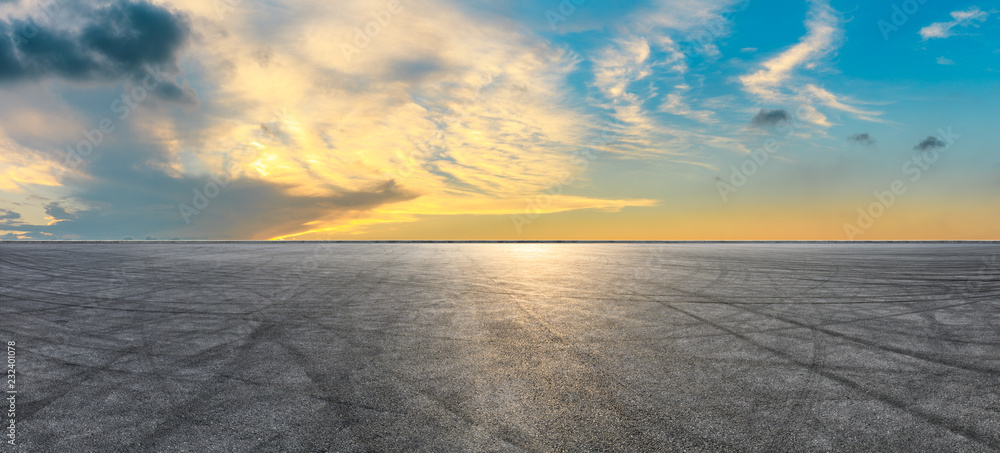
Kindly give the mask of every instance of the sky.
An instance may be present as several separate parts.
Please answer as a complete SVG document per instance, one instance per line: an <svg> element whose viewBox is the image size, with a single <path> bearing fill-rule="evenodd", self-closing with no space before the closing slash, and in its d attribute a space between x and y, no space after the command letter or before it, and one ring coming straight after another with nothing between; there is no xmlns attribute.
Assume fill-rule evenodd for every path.
<svg viewBox="0 0 1000 453"><path fill-rule="evenodd" d="M809 1L805 2L641 0L210 0L140 1L0 0L0 240L117 240L122 239L321 240L1000 240L1000 126L1000 1Z"/></svg>

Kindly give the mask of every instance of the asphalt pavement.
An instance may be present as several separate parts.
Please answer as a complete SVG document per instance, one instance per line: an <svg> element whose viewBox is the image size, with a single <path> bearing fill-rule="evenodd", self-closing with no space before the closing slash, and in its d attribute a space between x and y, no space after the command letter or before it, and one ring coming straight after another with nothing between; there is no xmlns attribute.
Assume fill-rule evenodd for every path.
<svg viewBox="0 0 1000 453"><path fill-rule="evenodd" d="M1 243L0 248L0 342L16 341L17 378L16 447L3 442L0 451L60 452L511 451L999 451L1000 440L1000 244L280 244L37 244Z"/></svg>

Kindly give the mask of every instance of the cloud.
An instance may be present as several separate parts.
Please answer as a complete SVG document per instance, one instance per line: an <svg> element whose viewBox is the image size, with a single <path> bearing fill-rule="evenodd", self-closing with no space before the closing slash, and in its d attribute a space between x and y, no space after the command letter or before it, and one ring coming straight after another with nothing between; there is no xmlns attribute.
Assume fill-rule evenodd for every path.
<svg viewBox="0 0 1000 453"><path fill-rule="evenodd" d="M186 111L144 106L122 123L84 163L60 176L51 198L62 204L36 206L33 223L44 223L42 210L56 223L17 230L41 234L117 239L122 237L247 238L266 239L325 228L361 229L370 224L404 222L417 215L457 214L520 214L529 200L569 179L583 185L587 178L574 153L603 138L599 119L583 111L566 82L583 58L564 47L459 8L449 1L430 0L418 8L405 7L363 50L346 60L340 45L352 42L355 29L373 20L370 1L304 2L272 8L268 1L250 6L219 21L211 2L173 1L202 38L178 47L169 63L177 64L179 50L205 103ZM178 211L178 203L193 205L193 188L203 189L212 172L233 167L231 184L187 225ZM588 209L648 205L651 201L562 196L551 209ZM81 128L92 128L108 108L101 100L108 88L70 86L98 99L97 103L72 105ZM0 150L0 171L7 159L22 174L25 162L39 161L28 151L17 148L17 160ZM49 69L35 74L71 80L104 80L104 71L90 70L77 78ZM60 165L62 144L57 142L47 162ZM82 31L68 27L61 34L84 40ZM8 79L8 88L27 78ZM90 64L107 63L103 57L89 60ZM96 23L85 13L82 25ZM104 47L102 53L127 55ZM117 36L115 27L103 34Z"/></svg>
<svg viewBox="0 0 1000 453"><path fill-rule="evenodd" d="M818 101L822 104L830 108L849 113L857 119L874 122L885 122L875 117L884 113L880 111L870 111L861 109L847 104L839 99L832 93L822 88L812 84L805 86L805 93Z"/></svg>
<svg viewBox="0 0 1000 453"><path fill-rule="evenodd" d="M876 144L876 139L868 133L856 133L851 135L847 139L848 141L858 143L867 146L872 146Z"/></svg>
<svg viewBox="0 0 1000 453"><path fill-rule="evenodd" d="M713 124L718 122L715 118L715 112L707 110L698 110L691 108L681 95L673 93L666 95L666 100L661 106L660 110L671 114L688 117L707 124Z"/></svg>
<svg viewBox="0 0 1000 453"><path fill-rule="evenodd" d="M942 56L937 58L937 64L942 65L955 65L956 63L952 60Z"/></svg>
<svg viewBox="0 0 1000 453"><path fill-rule="evenodd" d="M394 180L390 180L368 190L347 191L339 193L321 201L320 204L338 208L361 209L367 209L384 204L415 199L420 196L416 193L398 186Z"/></svg>
<svg viewBox="0 0 1000 453"><path fill-rule="evenodd" d="M66 6L78 15L63 23L45 24L36 39L10 46L13 71L0 86L17 122L4 118L0 146L0 190L44 194L49 198L21 212L35 227L16 230L37 235L100 237L270 238L317 230L353 233L375 225L412 221L430 215L502 215L523 213L528 201L555 187L566 188L543 212L653 206L657 201L601 195L610 182L588 185L618 159L642 159L641 163L697 165L711 169L720 154L744 150L745 123L756 113L754 127L769 128L791 120L791 112L816 113L795 118L827 125L821 113L798 109L809 90L797 74L834 50L840 33L834 11L815 1L800 44L760 57L762 66L730 72L733 67L703 56L686 55L680 44L702 35L715 40L728 34L727 1L650 0L633 4L623 21L588 19L588 26L608 39L591 40L540 33L484 10L474 2L435 0L409 3L348 59L341 49L374 19L370 0L251 2L220 19L212 3L199 0L158 1L87 0L87 6ZM151 62L186 72L203 103L188 109L145 104L117 127L84 163L62 174L49 170L62 164L63 150L81 139L80 130L92 130L121 92L121 84L102 83L141 76L142 66ZM759 87L790 93L789 99L761 104L789 110L747 110L739 88L725 105L711 102L729 76L762 72ZM204 188L212 172L233 167L232 181L189 226L178 213L178 203L192 204L192 188ZM846 98L815 89L824 106L869 118L879 113L854 108ZM159 92L161 98L184 99L188 85L174 84ZM580 152L595 153L600 164L581 167ZM20 47L41 46L29 61ZM8 35L15 32L16 19L7 19ZM569 21L583 21L583 8ZM30 83L41 78L60 83Z"/></svg>
<svg viewBox="0 0 1000 453"><path fill-rule="evenodd" d="M782 109L773 110L761 109L754 117L751 122L753 126L766 129L774 128L784 123L788 123L791 119L791 115L786 110Z"/></svg>
<svg viewBox="0 0 1000 453"><path fill-rule="evenodd" d="M147 66L158 68L164 72L177 71L177 55L190 39L191 29L188 19L184 14L143 1L118 0L95 9L84 3L65 7L74 8L78 21L39 22L29 19L16 19L0 20L0 81L9 83L51 77L80 81L85 80L115 81L126 75L136 82L146 76ZM160 85L157 92L167 98L177 98L180 87L169 81Z"/></svg>
<svg viewBox="0 0 1000 453"><path fill-rule="evenodd" d="M0 223L4 223L6 224L13 220L17 220L21 218L21 214L12 210L0 209Z"/></svg>
<svg viewBox="0 0 1000 453"><path fill-rule="evenodd" d="M938 138L933 136L929 136L913 148L915 149L913 150L924 151L935 149L938 149L947 147L947 144Z"/></svg>
<svg viewBox="0 0 1000 453"><path fill-rule="evenodd" d="M54 220L47 225L9 224L5 230L17 230L22 239L62 239L78 237L98 239L118 239L126 236L139 237L181 237L189 239L217 238L222 239L267 239L299 229L319 219L332 222L366 216L371 210L382 206L416 199L417 194L390 181L362 190L346 190L323 196L291 196L286 185L243 179L234 181L216 198L196 216L191 217L192 224L186 224L177 206L178 197L191 196L193 187L202 188L206 181L196 178L172 178L156 171L147 170L138 176L146 180L142 191L120 191L113 189L126 181L119 180L95 180L76 189L72 202L89 207L70 212L58 202L45 205L45 212ZM190 205L191 198L183 201Z"/></svg>
<svg viewBox="0 0 1000 453"><path fill-rule="evenodd" d="M961 10L950 12L954 21L933 23L919 30L920 36L925 40L938 38L939 39L947 38L955 35L954 28L957 27L978 26L977 22L985 22L991 13L981 10L974 6L966 10Z"/></svg>
<svg viewBox="0 0 1000 453"><path fill-rule="evenodd" d="M771 104L784 103L795 103L801 106L796 111L803 112L802 120L824 128L832 126L826 115L814 106L813 103L851 114L854 118L874 122L886 122L878 118L883 112L866 110L847 104L860 101L842 100L836 95L810 82L799 77L797 71L801 68L814 68L819 60L834 52L842 41L843 31L840 26L840 20L829 4L821 0L812 0L806 23L807 34L795 45L763 63L761 68L755 72L741 76L739 79L747 93Z"/></svg>
<svg viewBox="0 0 1000 453"><path fill-rule="evenodd" d="M52 240L51 235L39 232L0 230L1 231L7 231L7 233L0 235L0 240L5 241L30 240Z"/></svg>
<svg viewBox="0 0 1000 453"><path fill-rule="evenodd" d="M832 52L840 37L839 21L832 8L822 0L812 0L808 18L806 22L807 34L795 45L762 64L763 68L753 73L739 77L746 91L764 99L775 99L778 95L776 89L791 78L796 69Z"/></svg>
<svg viewBox="0 0 1000 453"><path fill-rule="evenodd" d="M692 90L687 80L690 62L713 58L719 54L714 42L728 34L729 20L724 15L740 7L731 0L713 0L698 2L678 0L655 0L622 23L610 37L608 45L589 51L594 77L593 86L606 101L596 106L609 112L615 139L609 151L622 158L667 158L678 164L704 166L699 155L705 148L705 143L718 137L709 137L692 127L678 128L673 123L674 119L662 113L690 118L702 124L715 124L719 122L714 111L698 109L691 104L699 99L696 87L692 96L686 93ZM669 93L660 93L671 88L679 91ZM701 55L690 59L692 53Z"/></svg>
<svg viewBox="0 0 1000 453"><path fill-rule="evenodd" d="M638 38L627 41L620 42L613 46L606 48L602 56L595 61L595 84L608 98L616 100L628 97L627 89L629 85L646 77L653 73L648 61L651 53L650 43L645 39Z"/></svg>
<svg viewBox="0 0 1000 453"><path fill-rule="evenodd" d="M45 213L51 217L56 220L71 220L76 218L76 216L67 212L65 208L61 206L58 202L54 202L45 206Z"/></svg>

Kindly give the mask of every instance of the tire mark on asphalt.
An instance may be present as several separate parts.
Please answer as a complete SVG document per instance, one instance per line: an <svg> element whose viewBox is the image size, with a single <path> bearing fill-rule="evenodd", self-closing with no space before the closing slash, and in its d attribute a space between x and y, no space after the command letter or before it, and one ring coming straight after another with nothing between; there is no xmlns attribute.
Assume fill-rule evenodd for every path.
<svg viewBox="0 0 1000 453"><path fill-rule="evenodd" d="M181 428L186 428L191 425L180 422L191 415L208 409L202 403L217 395L223 386L217 382L207 382L205 386L198 389L194 393L175 405L169 410L169 414L158 421L154 429L124 447L125 450L136 451L143 445L157 445L157 441L165 438L170 434ZM262 324L246 337L246 342L235 350L230 359L223 364L228 373L234 375L248 368L254 363L252 351L263 342L273 340L276 335L277 326L273 324Z"/></svg>
<svg viewBox="0 0 1000 453"><path fill-rule="evenodd" d="M615 376L605 371L605 367L600 366L600 360L593 354L583 351L556 331L548 322L524 306L519 300L518 296L507 291L505 286L495 281L489 273L470 256L463 251L463 255L472 263L473 267L482 277L494 282L500 293L506 296L515 308L532 320L536 326L541 328L541 333L550 339L549 343L565 345L577 361L585 365L588 372L596 382L586 388L576 391L586 395L586 390L597 389L600 396L600 405L618 414L618 418L629 431L631 438L639 437L643 438L642 445L653 441L647 437L644 427L634 421L641 419L640 414L656 420L656 414L650 414L638 407L625 407L615 396L603 389L616 388L618 392L628 395L628 400L634 401L642 400L630 390L630 386ZM718 439L706 437L698 433L692 432L684 426L672 425L673 435L682 434L686 443L696 443L701 448L712 448L717 451L732 450L732 446ZM623 448L620 444L617 448Z"/></svg>
<svg viewBox="0 0 1000 453"><path fill-rule="evenodd" d="M933 425L939 426L948 430L955 434L992 449L1000 449L1000 442L980 432L972 427L964 426L946 418L934 414L887 394L870 389L850 379L820 368L813 367L785 351L756 341L746 335L685 310L664 303L665 307L681 312L727 333L736 338L773 354L784 358L791 363L846 386L864 395L875 399L909 414L920 418Z"/></svg>

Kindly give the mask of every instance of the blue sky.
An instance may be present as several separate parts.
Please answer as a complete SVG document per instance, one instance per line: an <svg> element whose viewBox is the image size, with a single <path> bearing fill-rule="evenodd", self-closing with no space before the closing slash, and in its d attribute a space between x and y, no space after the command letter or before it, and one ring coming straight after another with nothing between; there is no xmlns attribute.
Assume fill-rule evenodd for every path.
<svg viewBox="0 0 1000 453"><path fill-rule="evenodd" d="M167 2L106 1L62 2L0 1L0 31L10 44L0 46L0 238L7 239L451 239L998 239L993 195L1000 187L996 108L1000 94L1000 4L994 2L701 1L351 0L331 4L314 0L242 2L180 0ZM904 183L889 204L876 195ZM104 120L111 131L94 136Z"/></svg>

